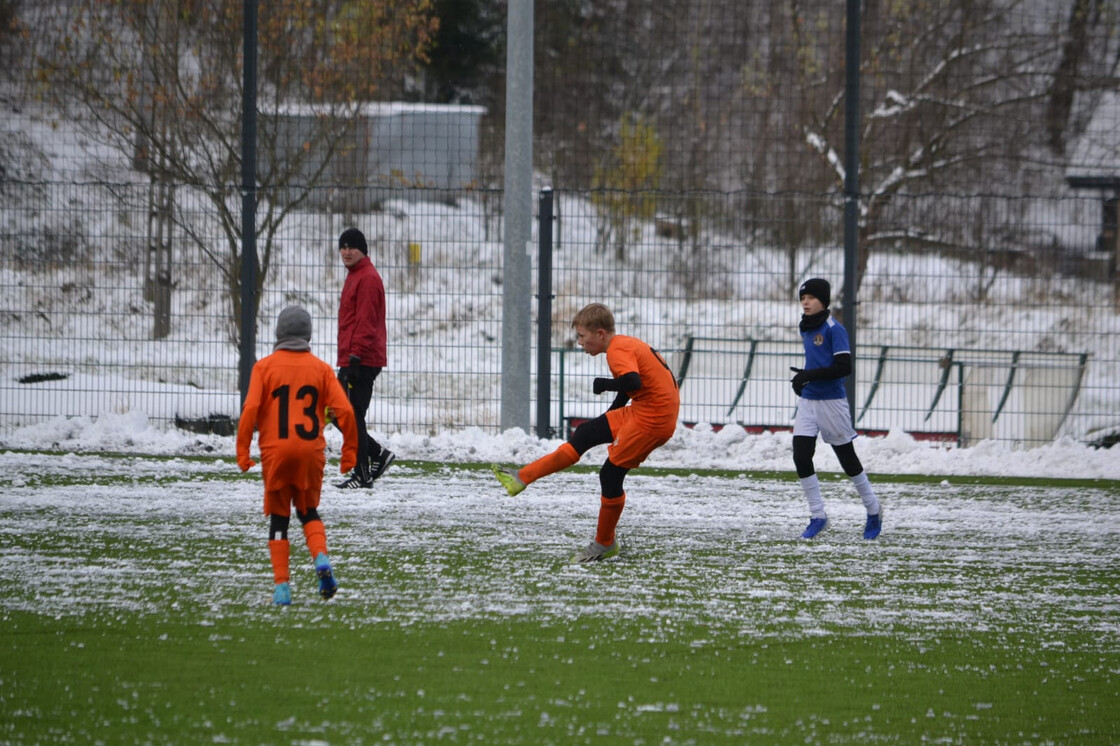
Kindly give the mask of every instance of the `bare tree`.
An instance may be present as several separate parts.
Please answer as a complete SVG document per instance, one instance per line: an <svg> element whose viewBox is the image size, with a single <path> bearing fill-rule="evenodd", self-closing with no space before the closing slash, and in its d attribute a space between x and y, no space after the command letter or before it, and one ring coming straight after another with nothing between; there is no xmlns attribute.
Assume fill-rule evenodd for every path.
<svg viewBox="0 0 1120 746"><path fill-rule="evenodd" d="M862 80L861 181L859 278L865 273L870 248L878 241L914 240L930 245L965 246L979 238L966 233L948 234L912 204L902 211L912 222L888 226L891 203L904 201L898 197L953 185L979 187L986 193L1023 193L1033 169L1020 164L1034 164L1038 173L1061 165L1045 156L1045 129L1035 123L1044 121L1048 95L1059 62L1051 28L1042 25L1034 3L1023 0L954 0L941 3L867 3L862 29ZM803 137L839 185L843 183L843 66L834 63L834 72L820 77L815 85L832 92L802 125ZM976 223L966 220L955 223L965 231Z"/></svg>
<svg viewBox="0 0 1120 746"><path fill-rule="evenodd" d="M232 0L76 0L31 8L25 25L35 29L35 74L47 99L149 174L153 184L150 212L153 222L148 279L168 288L175 282L165 220L196 244L224 276L230 306L231 336L236 340L241 318L241 125L243 105L243 4ZM439 23L430 15L430 0L281 0L260 4L258 110L268 115L303 106L315 124L296 142L283 141L280 129L262 126L259 133L258 188L262 197L257 219L259 273L257 291L266 283L276 235L286 217L303 203L328 172L336 153L344 147L358 107L376 98L383 80L420 62ZM185 190L203 194L211 209L204 220L184 209L175 195ZM169 312L169 299L157 304L157 332L159 313ZM216 243L210 234L215 221L223 238Z"/></svg>
<svg viewBox="0 0 1120 746"><path fill-rule="evenodd" d="M1070 0L1070 12L1067 26L1061 34L1061 56L1049 89L1045 123L1049 146L1057 156L1064 155L1070 132L1076 133L1084 123L1070 121L1075 116L1077 93L1087 90L1115 89L1120 83L1117 79L1117 67L1120 63L1120 48L1114 47L1109 55L1109 39L1116 34L1116 17L1120 10L1116 3L1109 0Z"/></svg>
<svg viewBox="0 0 1120 746"><path fill-rule="evenodd" d="M717 206L711 196L742 192L766 196L729 203L741 210L741 234L788 248L793 269L804 251L835 245L842 209L846 4L801 0L692 0L671 4L624 0L558 0L545 4L538 56L541 96L553 103L538 116L538 142L558 185L593 183L595 167L608 158L622 112L633 112L653 124L665 142L662 208L686 223L715 225ZM1077 135L1092 101L1081 92L1115 87L1120 47L1120 9L1115 0L1061 0L1061 8L1042 0L957 0L905 2L866 0L861 7L861 278L871 250L884 245L943 247L954 252L986 240L1028 242L1011 224L978 236L970 207L949 224L932 193L1022 195L1060 190L1063 155L1056 146ZM818 195L833 195L832 209L822 209Z"/></svg>

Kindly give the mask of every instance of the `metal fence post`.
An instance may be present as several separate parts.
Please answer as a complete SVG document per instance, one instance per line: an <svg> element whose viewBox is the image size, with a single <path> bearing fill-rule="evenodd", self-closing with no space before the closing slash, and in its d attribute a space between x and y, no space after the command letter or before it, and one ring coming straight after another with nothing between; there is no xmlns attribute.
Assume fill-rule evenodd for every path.
<svg viewBox="0 0 1120 746"><path fill-rule="evenodd" d="M567 439L570 434L566 425L565 410L565 367L567 351L563 348L558 348L559 356L558 387L558 429L559 437Z"/></svg>
<svg viewBox="0 0 1120 746"><path fill-rule="evenodd" d="M852 368L847 380L847 390L850 414L854 424L857 382L858 334L858 314L859 214L860 187L859 182L860 147L859 132L860 56L860 0L848 0L847 9L845 108L844 241L844 271L843 308L844 322L849 338Z"/></svg>
<svg viewBox="0 0 1120 746"><path fill-rule="evenodd" d="M536 433L539 438L546 439L551 438L550 413L551 406L550 385L551 381L552 265L553 190L546 186L538 196L538 329L537 414Z"/></svg>
<svg viewBox="0 0 1120 746"><path fill-rule="evenodd" d="M257 73L257 0L244 0L244 79L242 137L242 247L240 282L240 308L239 387L242 405L247 396L252 369L255 362L256 330L256 308L258 265L255 224L256 198L256 154L257 100L256 95Z"/></svg>
<svg viewBox="0 0 1120 746"><path fill-rule="evenodd" d="M531 358L531 267L530 262L532 219L533 3L525 0L508 2L506 130L506 144L504 182L503 289L502 321L501 430L517 428L530 432Z"/></svg>

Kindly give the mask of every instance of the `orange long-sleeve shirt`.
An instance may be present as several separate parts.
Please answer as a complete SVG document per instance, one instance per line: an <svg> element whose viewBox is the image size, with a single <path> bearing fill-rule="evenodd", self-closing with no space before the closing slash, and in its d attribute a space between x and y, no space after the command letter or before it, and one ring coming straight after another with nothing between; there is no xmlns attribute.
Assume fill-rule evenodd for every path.
<svg viewBox="0 0 1120 746"><path fill-rule="evenodd" d="M679 412L679 393L674 375L662 357L647 344L637 338L616 334L610 340L606 353L607 365L615 379L633 371L639 374L642 384L640 389L629 393L633 410L632 416L637 417L648 431L654 433L667 432L671 435L675 428Z"/></svg>

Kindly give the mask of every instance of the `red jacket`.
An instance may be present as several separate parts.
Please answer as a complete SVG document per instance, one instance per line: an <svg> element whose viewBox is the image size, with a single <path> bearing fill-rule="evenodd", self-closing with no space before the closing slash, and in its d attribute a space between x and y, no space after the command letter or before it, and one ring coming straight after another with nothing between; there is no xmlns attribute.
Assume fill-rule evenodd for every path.
<svg viewBox="0 0 1120 746"><path fill-rule="evenodd" d="M384 368L387 364L386 302L383 282L378 272L368 257L364 257L349 270L341 294L338 318L338 367L348 367L350 355L358 355L361 365Z"/></svg>

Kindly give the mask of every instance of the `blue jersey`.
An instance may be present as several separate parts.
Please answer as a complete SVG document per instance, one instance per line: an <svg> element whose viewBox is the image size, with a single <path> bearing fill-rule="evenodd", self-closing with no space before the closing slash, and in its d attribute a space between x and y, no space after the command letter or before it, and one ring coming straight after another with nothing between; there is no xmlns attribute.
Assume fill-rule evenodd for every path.
<svg viewBox="0 0 1120 746"><path fill-rule="evenodd" d="M804 369L811 370L832 365L834 356L838 354L850 354L850 346L848 336L844 327L829 315L823 324L807 332L801 332L806 357ZM821 379L809 381L805 386L801 394L802 398L816 400L847 399L843 377L832 379Z"/></svg>

